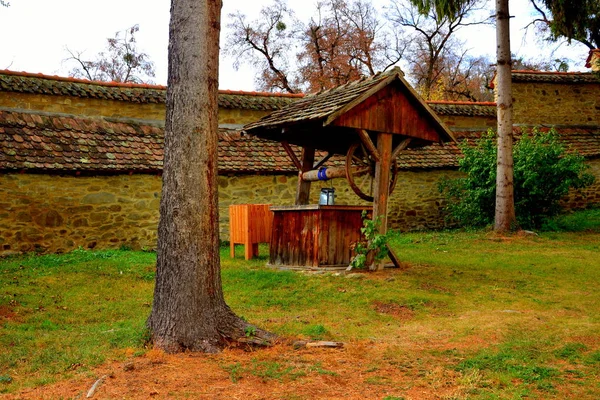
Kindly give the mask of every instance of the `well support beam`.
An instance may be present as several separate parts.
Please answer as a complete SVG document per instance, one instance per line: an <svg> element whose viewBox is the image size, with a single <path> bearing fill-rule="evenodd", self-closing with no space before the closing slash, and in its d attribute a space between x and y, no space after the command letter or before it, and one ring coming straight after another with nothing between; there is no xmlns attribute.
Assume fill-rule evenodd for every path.
<svg viewBox="0 0 600 400"><path fill-rule="evenodd" d="M377 150L380 156L380 160L376 164L375 169L374 190L373 213L373 221L380 220L379 231L380 235L387 233L387 211L390 182L390 172L392 156L392 142L393 136L389 133L378 133L377 142ZM379 265L375 265L372 269L379 269L383 268L383 262Z"/></svg>
<svg viewBox="0 0 600 400"><path fill-rule="evenodd" d="M367 131L363 129L358 129L358 134L361 141L375 162L378 162L380 159L380 155L378 150L371 140L371 139Z"/></svg>
<svg viewBox="0 0 600 400"><path fill-rule="evenodd" d="M298 180L296 196L295 203L297 205L305 205L309 204L310 198L310 194L311 182L302 179L302 174L307 171L310 171L313 167L315 156L315 147L303 147L302 150L301 161L298 176Z"/></svg>
<svg viewBox="0 0 600 400"><path fill-rule="evenodd" d="M400 152L401 151L407 148L411 141L411 138L407 138L403 140L395 147L392 153L391 160L396 160Z"/></svg>

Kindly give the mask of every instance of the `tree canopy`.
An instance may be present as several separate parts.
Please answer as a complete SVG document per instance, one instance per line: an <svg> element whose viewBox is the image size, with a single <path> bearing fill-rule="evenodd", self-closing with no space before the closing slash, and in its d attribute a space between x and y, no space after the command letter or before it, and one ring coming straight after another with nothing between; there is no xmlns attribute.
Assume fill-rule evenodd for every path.
<svg viewBox="0 0 600 400"><path fill-rule="evenodd" d="M531 2L541 16L534 21L548 30L550 40L557 40L561 38L566 38L569 42L574 40L582 43L591 49L600 48L600 1L596 0L531 0Z"/></svg>

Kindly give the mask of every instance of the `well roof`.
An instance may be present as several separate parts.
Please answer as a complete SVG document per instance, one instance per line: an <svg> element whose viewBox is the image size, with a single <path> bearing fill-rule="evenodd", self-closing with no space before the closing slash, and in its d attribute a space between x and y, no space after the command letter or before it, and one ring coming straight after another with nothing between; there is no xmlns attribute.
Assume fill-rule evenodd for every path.
<svg viewBox="0 0 600 400"><path fill-rule="evenodd" d="M402 71L396 67L389 71L348 83L344 85L311 95L299 100L256 121L245 126L244 130L251 134L277 139L286 137L281 134L281 129L292 130L297 128L304 129L307 125L311 127L311 134L316 136L329 134L326 132L315 132L312 128L318 128L327 126L335 122L338 118L347 113L381 91L395 83L400 85L403 95L408 98L420 113L420 117L425 116L442 141L454 141L452 134L427 104L405 80Z"/></svg>

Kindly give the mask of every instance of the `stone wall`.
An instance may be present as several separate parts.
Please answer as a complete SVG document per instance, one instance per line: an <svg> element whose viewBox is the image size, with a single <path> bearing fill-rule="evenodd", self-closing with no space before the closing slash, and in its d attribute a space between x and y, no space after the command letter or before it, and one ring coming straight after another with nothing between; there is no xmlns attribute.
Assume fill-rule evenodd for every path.
<svg viewBox="0 0 600 400"><path fill-rule="evenodd" d="M86 248L107 248L125 246L138 248L155 246L161 179L158 175L131 175L92 177L56 176L37 174L0 174L0 254L9 254L15 252L45 251L60 252L71 250L80 246Z"/></svg>
<svg viewBox="0 0 600 400"><path fill-rule="evenodd" d="M447 127L453 131L470 130L476 130L487 131L489 128L496 129L497 126L496 117L474 116L463 116L459 115L455 116L451 115L440 115L440 119L445 123Z"/></svg>
<svg viewBox="0 0 600 400"><path fill-rule="evenodd" d="M43 174L12 174L0 174L0 255L21 252L39 251L64 252L78 247L91 248L114 248L125 246L137 248L155 248L161 183L160 176L142 174L111 176L55 176ZM402 173L395 192L390 201L390 226L405 230L412 229L435 228L442 226L439 215L440 203L436 180L442 173ZM276 205L291 205L294 201L297 179L297 175L238 175L219 177L219 195L220 233L223 240L229 240L229 225L228 208L230 204L265 203ZM345 179L338 179L332 182L336 190L336 204L350 205L367 203L359 200L349 187ZM321 187L330 187L331 183L315 182L311 190L311 204L317 204Z"/></svg>
<svg viewBox="0 0 600 400"><path fill-rule="evenodd" d="M516 124L535 125L541 124L548 125L600 125L600 84L575 84L528 82L513 82L512 88L514 101L514 113L513 117Z"/></svg>
<svg viewBox="0 0 600 400"><path fill-rule="evenodd" d="M116 248L125 246L137 249L155 247L161 184L161 178L156 175L141 174L110 176L56 176L41 174L11 174L0 174L0 255L24 252L65 252L79 247L90 248ZM389 227L401 230L438 229L447 227L442 214L443 202L438 191L438 182L444 176L455 177L460 174L454 170L431 170L418 172L401 172L389 205ZM232 204L265 203L276 205L291 205L294 201L297 179L295 175L239 175L219 177L219 203L221 240L229 240L228 206ZM593 187L582 193L572 193L567 201L570 207L578 208L600 203L600 160L592 160L589 165L597 180ZM344 179L333 180L336 196L336 204L347 205L369 204L358 199ZM315 182L311 190L311 204L317 204L321 187L331 187L331 182Z"/></svg>

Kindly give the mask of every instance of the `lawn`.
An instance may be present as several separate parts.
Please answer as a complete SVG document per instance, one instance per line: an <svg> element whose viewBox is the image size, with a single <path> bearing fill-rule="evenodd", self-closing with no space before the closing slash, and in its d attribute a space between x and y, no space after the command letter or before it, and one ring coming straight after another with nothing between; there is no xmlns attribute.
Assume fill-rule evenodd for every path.
<svg viewBox="0 0 600 400"><path fill-rule="evenodd" d="M341 398L418 399L424 398L465 399L573 398L600 399L600 214L597 210L555 221L552 227L574 230L586 223L583 231L524 234L502 237L484 231L470 232L457 231L392 234L391 243L403 262L402 268L373 273L305 273L267 269L264 257L246 263L240 247L237 259L230 260L226 246L221 251L223 282L227 302L238 315L286 339L272 349L258 350L229 349L220 355L179 358L160 354L144 346L147 334L144 327L152 299L155 254L123 250L77 251L62 255L23 256L0 260L0 393L17 398L37 398L41 392L52 398L80 398L102 373L113 379L102 386L94 398L199 398L222 398L246 394L245 398L331 398L334 388ZM290 343L297 338L344 341L342 350L294 349ZM187 374L193 364L202 372L184 383L168 378ZM139 379L137 390L131 383L134 375Z"/></svg>

